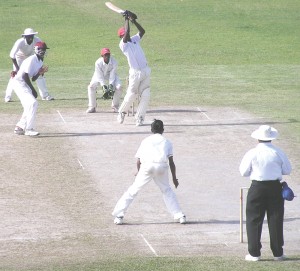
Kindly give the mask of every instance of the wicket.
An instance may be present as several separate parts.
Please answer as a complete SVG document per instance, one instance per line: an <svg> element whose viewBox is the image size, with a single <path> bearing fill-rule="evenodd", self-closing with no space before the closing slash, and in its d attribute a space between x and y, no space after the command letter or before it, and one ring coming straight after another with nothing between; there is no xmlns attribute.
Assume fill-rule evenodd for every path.
<svg viewBox="0 0 300 271"><path fill-rule="evenodd" d="M243 243L243 211L244 207L243 209L244 190L248 190L250 188L246 187L241 187L240 190L240 243Z"/></svg>

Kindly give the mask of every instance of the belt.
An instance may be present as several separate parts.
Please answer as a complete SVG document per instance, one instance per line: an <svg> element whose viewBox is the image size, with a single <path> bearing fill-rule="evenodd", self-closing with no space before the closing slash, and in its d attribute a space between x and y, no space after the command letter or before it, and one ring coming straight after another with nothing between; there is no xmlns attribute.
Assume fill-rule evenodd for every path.
<svg viewBox="0 0 300 271"><path fill-rule="evenodd" d="M277 179L275 180L252 180L252 182L260 182L258 183L265 182L279 182L281 181Z"/></svg>

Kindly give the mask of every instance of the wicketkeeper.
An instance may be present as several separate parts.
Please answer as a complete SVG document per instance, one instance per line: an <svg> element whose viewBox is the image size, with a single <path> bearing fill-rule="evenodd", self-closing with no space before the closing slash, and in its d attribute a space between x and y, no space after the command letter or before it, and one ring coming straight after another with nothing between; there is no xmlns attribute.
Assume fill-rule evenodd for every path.
<svg viewBox="0 0 300 271"><path fill-rule="evenodd" d="M122 92L122 88L120 80L117 74L117 70L118 64L114 57L112 57L109 48L104 48L100 52L101 56L95 63L95 70L93 76L89 85L88 86L88 96L89 102L88 106L87 113L95 113L97 105L96 102L96 93L97 89L100 85L103 91L103 99L112 99L112 103L111 106L114 112L118 112L119 104Z"/></svg>

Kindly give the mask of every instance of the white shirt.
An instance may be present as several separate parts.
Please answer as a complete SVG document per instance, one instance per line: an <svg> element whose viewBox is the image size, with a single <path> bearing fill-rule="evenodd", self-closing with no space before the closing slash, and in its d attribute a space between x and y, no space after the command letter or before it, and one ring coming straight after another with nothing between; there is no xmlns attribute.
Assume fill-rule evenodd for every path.
<svg viewBox="0 0 300 271"><path fill-rule="evenodd" d="M34 54L23 61L17 74L14 79L19 81L20 82L25 82L23 78L23 76L26 72L28 74L30 78L31 78L38 73L40 69L43 65L43 61L38 59L37 55L35 54Z"/></svg>
<svg viewBox="0 0 300 271"><path fill-rule="evenodd" d="M292 169L289 161L287 157L283 151L277 147L276 147L270 142L261 142L254 148L248 151L244 156L242 160L239 168L241 175L246 177L249 176L251 180L263 181L272 180L282 180L282 175L289 175Z"/></svg>
<svg viewBox="0 0 300 271"><path fill-rule="evenodd" d="M107 79L109 82L109 84L113 84L116 78L116 72L118 64L116 60L111 56L110 55L110 60L108 64L105 63L103 57L100 57L95 63L95 69L93 77L93 80L100 82L101 86L106 85L105 82Z"/></svg>
<svg viewBox="0 0 300 271"><path fill-rule="evenodd" d="M142 141L138 150L135 156L136 158L140 158L141 163L168 163L168 158L173 155L173 149L172 144L169 140L165 138L160 134L153 134Z"/></svg>
<svg viewBox="0 0 300 271"><path fill-rule="evenodd" d="M123 39L121 39L119 46L121 50L126 57L130 68L132 69L141 70L147 67L147 61L143 51L140 45L140 41L141 39L139 35L140 34L137 34L131 37L131 41L129 41L126 43L123 42Z"/></svg>
<svg viewBox="0 0 300 271"><path fill-rule="evenodd" d="M30 56L34 54L34 48L35 44L39 41L41 41L39 37L34 36L33 41L30 45L28 44L27 43L25 38L24 37L17 40L14 45L10 52L10 58L14 59L17 58L23 59L23 60Z"/></svg>

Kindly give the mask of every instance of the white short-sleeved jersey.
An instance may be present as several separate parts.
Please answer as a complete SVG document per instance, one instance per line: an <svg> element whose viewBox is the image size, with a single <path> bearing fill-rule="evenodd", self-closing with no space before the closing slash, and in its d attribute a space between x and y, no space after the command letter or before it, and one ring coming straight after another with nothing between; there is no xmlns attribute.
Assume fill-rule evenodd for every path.
<svg viewBox="0 0 300 271"><path fill-rule="evenodd" d="M282 175L289 175L292 169L289 161L287 157L283 151L269 142L261 142L254 148L248 151L244 156L242 160L239 168L241 175L246 177L249 176L251 180L261 181L270 180L282 180Z"/></svg>
<svg viewBox="0 0 300 271"><path fill-rule="evenodd" d="M31 78L39 72L39 70L43 65L43 61L38 59L37 55L34 54L23 61L22 66L21 64L20 69L15 77L15 80L22 81L24 81L23 76L26 72L28 74L30 78Z"/></svg>
<svg viewBox="0 0 300 271"><path fill-rule="evenodd" d="M140 45L140 41L141 39L139 35L140 34L137 34L131 37L131 41L129 41L125 43L124 43L122 38L119 45L119 46L121 50L126 57L130 68L132 69L141 70L147 67L147 61L144 53Z"/></svg>
<svg viewBox="0 0 300 271"><path fill-rule="evenodd" d="M171 142L160 134L153 134L142 141L140 146L136 153L135 157L140 159L141 163L168 163L168 158L173 155L173 147Z"/></svg>
<svg viewBox="0 0 300 271"><path fill-rule="evenodd" d="M41 41L39 37L34 36L33 41L30 45L28 44L27 43L25 38L21 38L16 41L13 47L10 52L10 58L14 59L16 58L25 59L30 56L34 54L34 48L35 44L39 41Z"/></svg>

